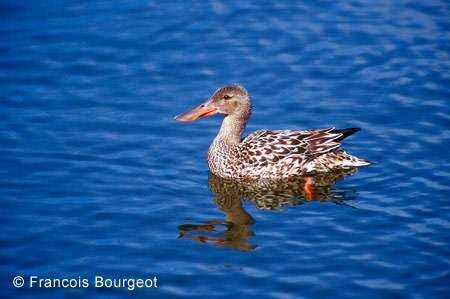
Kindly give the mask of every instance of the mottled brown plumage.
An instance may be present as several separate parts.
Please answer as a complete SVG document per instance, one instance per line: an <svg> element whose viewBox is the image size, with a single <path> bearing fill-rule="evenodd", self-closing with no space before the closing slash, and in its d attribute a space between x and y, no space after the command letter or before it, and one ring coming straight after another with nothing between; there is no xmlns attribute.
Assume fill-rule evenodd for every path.
<svg viewBox="0 0 450 299"><path fill-rule="evenodd" d="M218 89L209 100L190 111L175 117L180 121L192 121L198 118L220 113L225 115L222 125L218 134L211 145L208 152L208 164L211 172L221 177L228 178L257 180L262 179L279 179L321 173L333 170L369 165L371 163L348 154L339 147L341 140L359 130L355 128L340 130L332 128L299 131L295 130L263 130L254 132L242 140L241 136L251 113L251 103L249 95L245 89L237 84Z"/></svg>

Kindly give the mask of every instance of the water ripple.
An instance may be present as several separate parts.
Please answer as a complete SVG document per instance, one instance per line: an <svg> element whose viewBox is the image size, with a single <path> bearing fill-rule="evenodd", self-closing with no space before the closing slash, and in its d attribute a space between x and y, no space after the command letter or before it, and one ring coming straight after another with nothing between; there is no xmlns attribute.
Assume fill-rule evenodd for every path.
<svg viewBox="0 0 450 299"><path fill-rule="evenodd" d="M45 290L33 293L7 287L1 289L0 298L73 296L115 298L132 297L198 297L207 293L209 298L253 296L262 298L361 297L388 297L447 298L450 261L448 251L450 164L447 151L450 145L449 74L449 6L445 1L353 2L250 2L229 3L225 1L156 3L130 0L111 5L107 2L26 3L7 1L0 2L0 145L0 178L2 246L0 274L4 282L19 274L53 277L106 274L112 277L159 276L161 288L127 293L117 290ZM206 151L221 121L217 117L190 124L175 123L173 116L199 103L220 85L235 82L244 84L253 96L254 112L247 131L265 128L362 127L362 131L343 143L348 151L377 163L319 190L315 201L306 200L297 185L282 189L233 186L231 195L216 189L229 183L210 184L205 159Z"/></svg>

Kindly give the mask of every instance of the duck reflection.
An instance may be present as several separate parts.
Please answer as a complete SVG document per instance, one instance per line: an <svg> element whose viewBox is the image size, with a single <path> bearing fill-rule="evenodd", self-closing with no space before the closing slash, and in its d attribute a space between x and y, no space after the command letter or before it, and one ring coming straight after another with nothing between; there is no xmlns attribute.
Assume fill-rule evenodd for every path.
<svg viewBox="0 0 450 299"><path fill-rule="evenodd" d="M333 187L337 181L356 172L356 167L335 172L331 172L313 177L299 177L294 179L279 181L267 181L249 182L224 179L210 173L208 181L209 188L215 195L214 201L225 215L225 220L218 220L206 221L201 224L185 224L178 227L180 233L179 237L192 239L202 243L245 251L253 250L257 245L249 243L249 239L255 235L251 228L255 221L249 213L243 208L243 201L251 201L258 209L281 210L283 206L296 206L313 201L323 201L350 206L344 202L352 198L353 190Z"/></svg>

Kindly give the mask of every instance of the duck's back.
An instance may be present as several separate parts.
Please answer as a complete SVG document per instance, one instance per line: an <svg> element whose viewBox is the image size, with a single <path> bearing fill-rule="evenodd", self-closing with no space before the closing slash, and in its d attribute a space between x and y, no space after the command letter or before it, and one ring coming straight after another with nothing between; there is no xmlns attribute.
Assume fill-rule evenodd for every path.
<svg viewBox="0 0 450 299"><path fill-rule="evenodd" d="M250 135L241 142L240 147L240 159L243 166L240 176L244 177L261 178L282 178L328 171L332 169L360 166L369 164L368 162L349 155L340 149L340 141L346 137L358 131L356 128L341 130L336 130L333 128L310 130L299 131L295 130L280 130L270 131L266 130L258 131Z"/></svg>
<svg viewBox="0 0 450 299"><path fill-rule="evenodd" d="M234 147L229 147L216 141L211 145L208 157L209 166L213 173L222 177L254 179L277 179L326 172L334 169L338 169L361 166L370 164L369 162L350 155L340 149L340 141L359 130L355 128L340 130L332 128L323 129L298 131L294 130L265 130L257 131L243 139L241 143Z"/></svg>

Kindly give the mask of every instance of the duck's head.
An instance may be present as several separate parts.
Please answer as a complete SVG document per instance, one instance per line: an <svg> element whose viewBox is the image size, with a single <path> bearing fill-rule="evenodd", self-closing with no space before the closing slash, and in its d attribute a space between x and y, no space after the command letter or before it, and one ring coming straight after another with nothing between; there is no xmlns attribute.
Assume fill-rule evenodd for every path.
<svg viewBox="0 0 450 299"><path fill-rule="evenodd" d="M248 92L241 85L229 85L220 88L207 100L190 111L183 113L174 118L178 121L189 122L200 118L214 115L219 113L229 116L234 116L240 118L246 119L249 117L251 110L251 104Z"/></svg>

